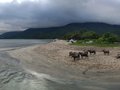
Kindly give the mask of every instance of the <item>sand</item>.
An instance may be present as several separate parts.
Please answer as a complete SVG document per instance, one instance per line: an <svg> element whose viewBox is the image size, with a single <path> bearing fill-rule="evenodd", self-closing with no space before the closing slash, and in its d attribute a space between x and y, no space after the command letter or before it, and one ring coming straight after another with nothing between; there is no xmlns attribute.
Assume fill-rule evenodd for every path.
<svg viewBox="0 0 120 90"><path fill-rule="evenodd" d="M22 66L23 65L26 69L30 69L39 73L43 73L48 74L55 77L74 79L80 79L87 78L91 77L91 79L103 79L105 78L107 80L109 78L109 80L113 81L113 79L111 80L110 78L115 78L113 77L119 78L120 63L120 59L116 59L115 57L120 50L120 48L106 48L110 50L110 55L104 55L103 52L100 51L105 48L95 47L89 47L75 46L71 45L67 42L63 40L57 40L57 41L42 45L37 45L24 48L10 51L8 51L9 55L16 59L20 60ZM73 59L74 58L69 57L69 53L70 51L74 51L78 52L83 50L86 49L96 49L97 53L96 55L89 55L89 58L86 58L78 60L74 62Z"/></svg>

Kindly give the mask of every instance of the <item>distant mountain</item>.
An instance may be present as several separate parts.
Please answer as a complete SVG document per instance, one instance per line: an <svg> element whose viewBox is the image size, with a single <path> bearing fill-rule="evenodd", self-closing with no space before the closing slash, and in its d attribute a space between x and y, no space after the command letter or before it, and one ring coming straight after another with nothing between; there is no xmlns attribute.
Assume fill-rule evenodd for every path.
<svg viewBox="0 0 120 90"><path fill-rule="evenodd" d="M0 39L49 39L60 38L64 36L66 34L71 32L75 32L83 30L87 30L94 31L98 33L110 32L120 35L120 25L112 25L104 23L73 23L63 26L56 27L44 28L31 28L24 31L20 31L8 32L1 35L0 34Z"/></svg>

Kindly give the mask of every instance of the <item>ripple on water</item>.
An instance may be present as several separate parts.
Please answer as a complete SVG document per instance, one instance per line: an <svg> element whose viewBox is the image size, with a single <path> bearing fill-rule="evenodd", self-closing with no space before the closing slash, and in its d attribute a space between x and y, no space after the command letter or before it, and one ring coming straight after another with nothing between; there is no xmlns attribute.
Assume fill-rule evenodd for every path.
<svg viewBox="0 0 120 90"><path fill-rule="evenodd" d="M62 90L60 89L64 90L69 89L69 90L73 90L73 88L77 88L71 84L73 83L68 83L64 81L57 79L45 74L40 74L33 71L28 72L28 71L21 70L14 68L16 69L12 68L4 68L0 69L0 90Z"/></svg>
<svg viewBox="0 0 120 90"><path fill-rule="evenodd" d="M114 89L115 90L119 90L119 85L114 86L113 84L113 86L111 85L98 82L90 81L67 81L51 77L50 75L40 73L34 72L36 71L27 70L12 68L8 67L10 68L1 68L0 71L0 90L110 90ZM117 89L115 89L113 88L117 87Z"/></svg>

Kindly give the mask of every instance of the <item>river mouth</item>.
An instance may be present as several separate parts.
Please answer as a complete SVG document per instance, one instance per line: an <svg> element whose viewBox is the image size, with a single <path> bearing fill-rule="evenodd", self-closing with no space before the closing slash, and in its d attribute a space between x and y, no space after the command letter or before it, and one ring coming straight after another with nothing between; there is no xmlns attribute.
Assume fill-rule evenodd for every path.
<svg viewBox="0 0 120 90"><path fill-rule="evenodd" d="M63 88L63 90L69 89L70 90L73 90L73 88L71 89L71 85L72 87L77 88L75 87L68 82L60 80L57 79L52 77L49 75L41 73L36 73L38 72L32 71L27 69L22 66L20 61L16 59L9 56L7 52L8 51L14 50L20 48L22 48L28 46L40 44L45 44L51 41L47 40L19 40L21 41L15 40L0 40L0 41L2 44L0 46L0 90L58 90ZM67 86L70 85L70 87ZM27 43L28 42L30 43Z"/></svg>
<svg viewBox="0 0 120 90"><path fill-rule="evenodd" d="M7 51L14 50L18 48L22 48L28 46L40 44L45 44L51 41L52 40L0 40L0 68L0 90L39 90L41 87L41 90L46 90L44 85L44 79L42 79L42 76L40 80L38 80L38 78L36 76L29 72L25 71L25 70L21 65L20 61L16 59L9 56L7 52ZM39 85L39 89L38 87Z"/></svg>
<svg viewBox="0 0 120 90"><path fill-rule="evenodd" d="M119 76L113 83L113 79L111 75L111 80L109 77L108 80L98 80L99 76L96 78L92 78L95 76L92 72L91 76L87 74L88 75L83 75L84 79L69 79L67 75L70 74L68 75L72 74L69 72L65 72L68 70L61 66L61 67L61 73L59 73L59 70L58 72L59 76L61 74L62 75L59 77L56 72L57 72L57 70L55 71L54 67L57 68L57 67L60 68L60 66L57 65L52 68L49 64L53 65L53 64L46 62L42 63L41 66L42 68L37 68L37 65L41 65L39 63L35 63L36 68L35 68L36 70L38 69L38 72L34 70L34 69L23 67L23 66L20 61L20 60L14 58L10 56L9 55L7 51L16 50L14 49L22 48L28 46L34 45L41 44L45 44L49 42L47 42L35 41L31 41L29 45L28 44L26 40L18 41L13 40L15 41L7 41L2 42L0 41L3 45L0 46L1 50L0 48L0 90L114 90L120 90L120 83ZM52 76L50 72L52 72L56 73L56 76L57 77ZM45 69L49 70L49 73L43 73ZM4 48L4 42L11 45L7 45ZM30 67L34 64L33 63L32 61ZM64 76L66 77L64 78L61 77ZM22 44L20 43L24 43L24 45ZM46 67L42 67L43 65ZM115 81L119 80L118 81L118 82ZM12 42L12 44L10 43ZM43 61L45 61L44 59ZM28 64L30 64L29 62ZM80 77L79 75L78 77ZM13 44L13 47L12 45ZM35 62L35 59L34 60ZM71 69L70 70L71 72Z"/></svg>

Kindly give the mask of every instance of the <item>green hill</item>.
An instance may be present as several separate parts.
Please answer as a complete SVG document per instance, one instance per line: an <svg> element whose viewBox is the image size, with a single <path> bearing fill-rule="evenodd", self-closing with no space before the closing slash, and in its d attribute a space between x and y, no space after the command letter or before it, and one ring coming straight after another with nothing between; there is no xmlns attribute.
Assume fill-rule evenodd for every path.
<svg viewBox="0 0 120 90"><path fill-rule="evenodd" d="M49 39L60 38L64 36L66 34L72 32L77 32L83 30L94 31L98 33L110 32L120 35L120 25L112 25L104 23L73 23L63 26L56 27L42 28L30 28L24 31L17 31L11 32L7 32L1 35L0 34L0 39Z"/></svg>

